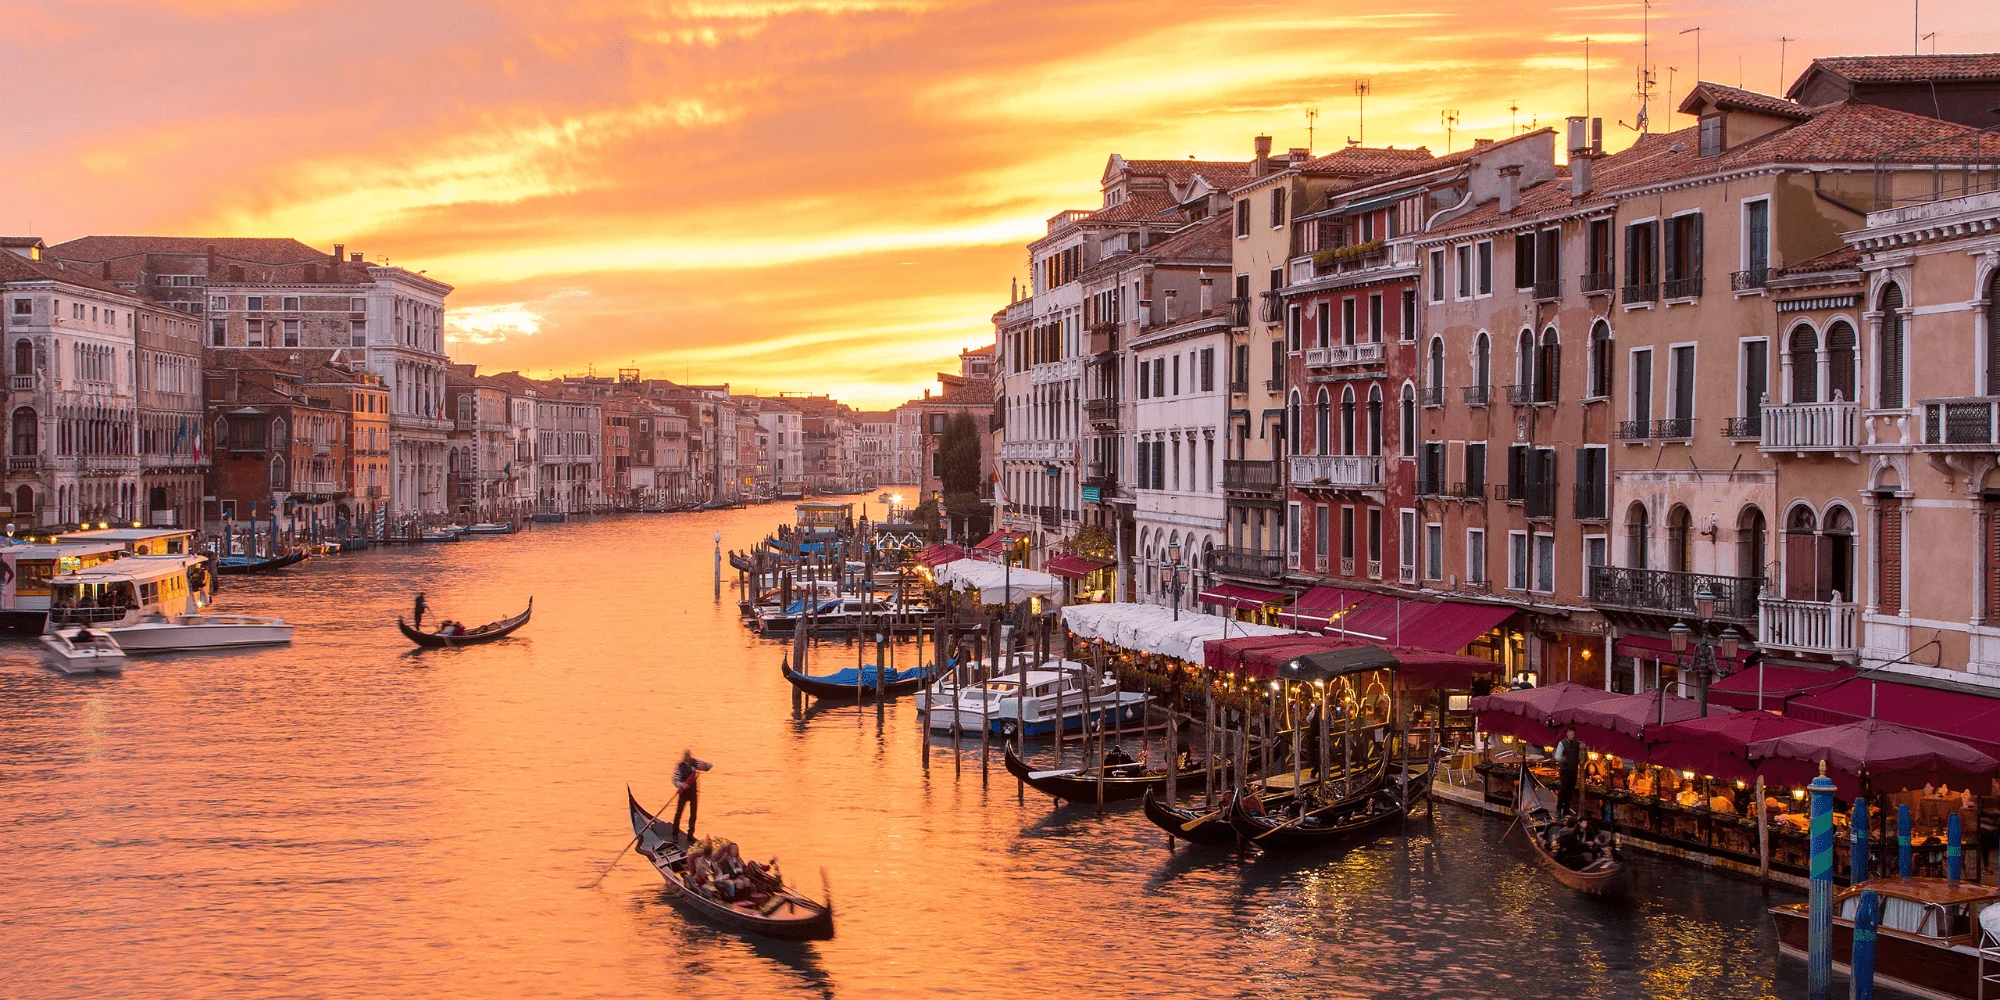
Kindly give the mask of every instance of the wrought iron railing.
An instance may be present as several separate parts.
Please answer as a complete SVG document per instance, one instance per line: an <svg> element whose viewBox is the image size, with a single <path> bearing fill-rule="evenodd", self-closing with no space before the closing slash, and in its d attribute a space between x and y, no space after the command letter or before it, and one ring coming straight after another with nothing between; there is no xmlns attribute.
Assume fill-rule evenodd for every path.
<svg viewBox="0 0 2000 1000"><path fill-rule="evenodd" d="M1561 278L1549 278L1535 281L1533 287L1533 297L1538 300L1555 299L1561 297Z"/></svg>
<svg viewBox="0 0 2000 1000"><path fill-rule="evenodd" d="M1417 391L1419 401L1422 406L1429 408L1443 407L1445 403L1446 386L1429 386L1420 388Z"/></svg>
<svg viewBox="0 0 2000 1000"><path fill-rule="evenodd" d="M1589 272L1580 276L1579 285L1580 289L1586 293L1607 292L1612 290L1615 284L1615 273L1608 272Z"/></svg>
<svg viewBox="0 0 2000 1000"><path fill-rule="evenodd" d="M1284 571L1284 555L1280 552L1268 552L1250 549L1218 548L1211 555L1211 566L1217 573L1274 580L1282 576Z"/></svg>
<svg viewBox="0 0 2000 1000"><path fill-rule="evenodd" d="M1761 438L1762 417L1760 413L1746 416L1726 418L1723 428L1723 437L1735 439Z"/></svg>
<svg viewBox="0 0 2000 1000"><path fill-rule="evenodd" d="M1925 446L1973 446L1983 449L2000 442L2000 426L1995 425L2000 412L2000 397L1964 397L1920 400L1918 404L1924 416L1922 440Z"/></svg>
<svg viewBox="0 0 2000 1000"><path fill-rule="evenodd" d="M1485 406L1489 403L1492 387L1488 385L1463 386L1462 394L1464 403L1469 406Z"/></svg>
<svg viewBox="0 0 2000 1000"><path fill-rule="evenodd" d="M1647 302L1659 300L1661 287L1659 282L1629 283L1623 287L1622 298L1625 303Z"/></svg>
<svg viewBox="0 0 2000 1000"><path fill-rule="evenodd" d="M1662 291L1663 297L1667 299L1675 299L1699 297L1702 293L1703 287L1703 280L1701 276L1695 276L1669 280L1665 282Z"/></svg>
<svg viewBox="0 0 2000 1000"><path fill-rule="evenodd" d="M1630 420L1617 422L1617 437L1621 440L1644 440L1652 437L1652 422L1648 420Z"/></svg>
<svg viewBox="0 0 2000 1000"><path fill-rule="evenodd" d="M1767 286L1770 278L1771 271L1770 267L1757 267L1731 273L1731 283L1732 291L1745 291L1763 288Z"/></svg>
<svg viewBox="0 0 2000 1000"><path fill-rule="evenodd" d="M1694 418L1676 418L1655 420L1652 437L1664 439L1684 439L1693 437Z"/></svg>
<svg viewBox="0 0 2000 1000"><path fill-rule="evenodd" d="M1715 601L1714 616L1720 619L1748 622L1758 618L1758 601L1763 585L1763 577L1732 577L1661 570L1598 566L1591 569L1591 601L1595 604L1671 616L1689 617L1697 613L1696 594L1705 586Z"/></svg>

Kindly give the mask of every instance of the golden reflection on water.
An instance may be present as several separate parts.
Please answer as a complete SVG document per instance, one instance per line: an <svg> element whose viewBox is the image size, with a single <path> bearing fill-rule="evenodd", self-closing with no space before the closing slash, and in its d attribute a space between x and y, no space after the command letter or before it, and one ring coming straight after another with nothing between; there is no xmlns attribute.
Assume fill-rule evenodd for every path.
<svg viewBox="0 0 2000 1000"><path fill-rule="evenodd" d="M1087 996L1759 997L1774 990L1775 952L1755 886L1639 856L1639 900L1621 907L1581 900L1540 875L1524 844L1497 841L1503 825L1448 807L1340 856L1242 859L1232 852L1164 848L1164 835L1127 806L1104 815L1019 794L994 755L985 779L972 741L956 778L949 740L934 745L927 775L911 707L815 707L797 720L776 665L784 647L753 638L710 595L711 534L746 549L789 511L771 507L698 515L638 516L533 528L521 535L335 557L267 578L229 578L220 610L285 616L300 629L291 649L136 660L124 678L65 679L38 665L28 642L0 645L0 990L3 997L474 996L484 997ZM693 920L672 904L651 869L628 856L594 889L584 889L628 838L624 786L651 805L669 798L668 769L684 746L716 764L703 785L701 830L730 835L816 893L825 867L839 915L836 940L804 946L748 940ZM415 654L392 627L418 588L439 613L475 623L514 613L533 594L535 619L517 639L484 648ZM830 644L821 662L854 657L854 648Z"/></svg>

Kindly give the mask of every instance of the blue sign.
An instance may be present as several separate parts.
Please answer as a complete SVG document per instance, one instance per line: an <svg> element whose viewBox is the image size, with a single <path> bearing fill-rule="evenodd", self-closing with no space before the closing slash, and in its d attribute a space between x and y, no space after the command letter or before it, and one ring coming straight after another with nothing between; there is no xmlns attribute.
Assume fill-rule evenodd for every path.
<svg viewBox="0 0 2000 1000"><path fill-rule="evenodd" d="M1095 486L1085 486L1082 490L1082 498L1085 503L1102 503L1100 488Z"/></svg>

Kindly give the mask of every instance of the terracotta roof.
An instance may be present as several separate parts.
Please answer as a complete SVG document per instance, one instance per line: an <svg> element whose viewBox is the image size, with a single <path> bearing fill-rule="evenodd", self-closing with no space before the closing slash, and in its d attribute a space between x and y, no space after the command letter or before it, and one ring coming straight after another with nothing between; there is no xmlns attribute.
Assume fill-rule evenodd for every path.
<svg viewBox="0 0 2000 1000"><path fill-rule="evenodd" d="M48 259L31 260L9 251L0 251L0 281L57 281L76 286L128 296L132 293L98 277L91 268L66 266L61 262Z"/></svg>
<svg viewBox="0 0 2000 1000"><path fill-rule="evenodd" d="M1115 222L1150 222L1171 221L1168 217L1178 207L1173 198L1154 192L1140 192L1130 197L1123 203L1090 214L1085 221L1102 223Z"/></svg>
<svg viewBox="0 0 2000 1000"><path fill-rule="evenodd" d="M1196 174L1202 175L1219 187L1230 188L1247 180L1254 167L1254 163L1242 161L1158 160L1140 160L1126 159L1125 163L1130 173L1139 175L1164 177L1176 186L1184 185L1190 182Z"/></svg>
<svg viewBox="0 0 2000 1000"><path fill-rule="evenodd" d="M339 284L365 284L373 282L365 262L335 261L329 251L319 250L290 238L222 238L143 236L88 236L46 248L45 256L76 262L109 263L113 280L135 282L147 255L157 254L202 258L206 263L209 246L217 251L212 266L203 267L212 284L232 281L230 266L242 267L244 282L306 283L306 268L313 268L312 281Z"/></svg>
<svg viewBox="0 0 2000 1000"><path fill-rule="evenodd" d="M1851 244L1844 244L1835 249L1779 270L1778 275L1786 276L1825 273L1858 269L1861 262L1861 252Z"/></svg>
<svg viewBox="0 0 2000 1000"><path fill-rule="evenodd" d="M1229 216L1218 215L1191 224L1143 251L1145 256L1157 261L1176 261L1227 264L1232 261L1233 247Z"/></svg>
<svg viewBox="0 0 2000 1000"><path fill-rule="evenodd" d="M1878 83L2000 79L2000 53L1962 53L1958 54L1842 56L1816 59L1794 82L1787 92L1788 96L1797 91L1815 70L1828 72L1851 81Z"/></svg>
<svg viewBox="0 0 2000 1000"><path fill-rule="evenodd" d="M1371 175L1428 164L1436 158L1425 146L1404 149L1349 146L1307 161L1296 169L1309 173L1349 175Z"/></svg>
<svg viewBox="0 0 2000 1000"><path fill-rule="evenodd" d="M989 406L995 401L995 380L978 379L967 381L960 385L947 387L942 393L921 401L927 403L937 403L958 406Z"/></svg>
<svg viewBox="0 0 2000 1000"><path fill-rule="evenodd" d="M1688 93L1676 110L1686 114L1698 114L1704 106L1724 111L1744 111L1789 118L1793 120L1806 120L1812 116L1812 111L1792 101L1744 89L1703 81Z"/></svg>

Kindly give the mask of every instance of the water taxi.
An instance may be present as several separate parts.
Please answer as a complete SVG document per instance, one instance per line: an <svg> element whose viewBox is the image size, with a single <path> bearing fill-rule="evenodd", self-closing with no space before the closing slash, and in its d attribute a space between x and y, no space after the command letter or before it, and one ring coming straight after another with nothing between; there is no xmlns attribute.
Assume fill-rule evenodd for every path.
<svg viewBox="0 0 2000 1000"><path fill-rule="evenodd" d="M906 618L927 613L928 605L922 602L906 601L900 605L891 598L842 592L832 596L822 595L814 602L804 595L795 597L789 605L757 615L760 633L771 636L791 635L802 621L811 621L811 627L822 633L843 633L890 627L900 617Z"/></svg>
<svg viewBox="0 0 2000 1000"><path fill-rule="evenodd" d="M970 730L975 732L984 727L1001 736L1052 734L1059 725L1065 731L1079 731L1089 724L1135 723L1145 718L1148 700L1144 693L1097 689L1087 697L1075 674L1045 670L1028 670L1024 681L1019 675L991 679L962 689L955 705L931 708L928 721L932 731Z"/></svg>
<svg viewBox="0 0 2000 1000"><path fill-rule="evenodd" d="M158 652L286 643L291 640L292 628L281 619L202 615L213 598L214 578L207 558L198 554L133 555L52 578L48 628L51 634L80 626L106 633L128 651Z"/></svg>
<svg viewBox="0 0 2000 1000"><path fill-rule="evenodd" d="M1921 997L1972 1000L1980 996L1980 921L2000 909L2000 890L1969 881L1953 882L1939 878L1882 878L1835 890L1832 968L1849 975L1855 919L1862 890L1875 890L1882 904L1876 947L1876 983ZM1806 958L1809 906L1803 902L1772 907L1781 954L1788 958ZM1984 996L1993 996L1990 985Z"/></svg>
<svg viewBox="0 0 2000 1000"><path fill-rule="evenodd" d="M26 635L40 634L46 625L50 601L50 581L55 576L112 561L125 552L124 545L113 541L65 542L14 543L0 548L0 631Z"/></svg>
<svg viewBox="0 0 2000 1000"><path fill-rule="evenodd" d="M122 673L126 656L120 645L106 633L82 627L70 627L55 630L40 637L48 662L61 673L74 675L101 672Z"/></svg>

